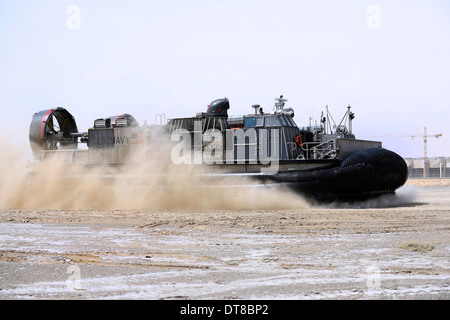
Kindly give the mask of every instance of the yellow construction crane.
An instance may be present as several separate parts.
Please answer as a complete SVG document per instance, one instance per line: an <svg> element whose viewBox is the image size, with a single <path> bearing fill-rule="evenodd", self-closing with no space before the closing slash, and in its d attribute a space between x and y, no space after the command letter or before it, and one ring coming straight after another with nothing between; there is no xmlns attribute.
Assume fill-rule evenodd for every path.
<svg viewBox="0 0 450 320"><path fill-rule="evenodd" d="M428 148L427 146L428 142L428 138L432 137L437 138L441 137L442 136L441 132L440 134L427 135L427 127L424 127L424 133L423 135L415 134L409 134L393 135L389 135L387 136L394 137L410 137L413 139L417 137L423 138L424 140L424 173L423 171L424 178L427 178L429 174L428 152Z"/></svg>

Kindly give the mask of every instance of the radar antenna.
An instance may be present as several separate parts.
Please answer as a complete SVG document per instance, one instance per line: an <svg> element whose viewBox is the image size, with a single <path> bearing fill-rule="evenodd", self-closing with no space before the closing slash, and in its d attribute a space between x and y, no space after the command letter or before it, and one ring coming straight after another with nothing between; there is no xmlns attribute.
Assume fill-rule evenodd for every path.
<svg viewBox="0 0 450 320"><path fill-rule="evenodd" d="M273 100L277 101L274 106L274 112L278 112L282 111L283 107L285 106L285 102L289 100L285 99L284 98L281 94L279 98L276 98Z"/></svg>
<svg viewBox="0 0 450 320"><path fill-rule="evenodd" d="M281 94L279 98L275 98L275 101L277 101L274 106L273 113L275 114L288 116L292 118L294 117L294 110L291 108L284 108L286 100L287 101L289 100L285 99L284 98Z"/></svg>

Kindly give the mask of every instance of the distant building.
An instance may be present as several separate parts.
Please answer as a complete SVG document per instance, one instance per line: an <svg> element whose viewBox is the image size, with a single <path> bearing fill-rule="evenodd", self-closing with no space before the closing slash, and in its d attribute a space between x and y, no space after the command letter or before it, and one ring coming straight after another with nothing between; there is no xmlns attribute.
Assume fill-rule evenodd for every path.
<svg viewBox="0 0 450 320"><path fill-rule="evenodd" d="M431 178L450 178L450 157L436 157L428 158L428 174L424 172L426 167L423 156L422 158L405 158L408 168L410 178L422 178L426 177Z"/></svg>

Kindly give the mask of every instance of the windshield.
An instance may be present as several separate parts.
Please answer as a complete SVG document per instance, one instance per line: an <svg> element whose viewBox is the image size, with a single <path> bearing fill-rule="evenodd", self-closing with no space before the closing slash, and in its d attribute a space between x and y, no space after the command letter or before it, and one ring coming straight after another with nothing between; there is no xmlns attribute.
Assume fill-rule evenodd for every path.
<svg viewBox="0 0 450 320"><path fill-rule="evenodd" d="M289 125L285 117L283 116L280 117L280 118L282 125L286 127L289 126L290 126L290 123Z"/></svg>
<svg viewBox="0 0 450 320"><path fill-rule="evenodd" d="M278 118L276 117L267 117L266 120L266 126L268 127L281 126L281 124Z"/></svg>
<svg viewBox="0 0 450 320"><path fill-rule="evenodd" d="M263 127L264 125L264 117L258 117L257 119L256 117L256 122L255 126L258 127Z"/></svg>
<svg viewBox="0 0 450 320"><path fill-rule="evenodd" d="M255 117L247 117L245 120L245 127L253 127L251 128L255 127Z"/></svg>

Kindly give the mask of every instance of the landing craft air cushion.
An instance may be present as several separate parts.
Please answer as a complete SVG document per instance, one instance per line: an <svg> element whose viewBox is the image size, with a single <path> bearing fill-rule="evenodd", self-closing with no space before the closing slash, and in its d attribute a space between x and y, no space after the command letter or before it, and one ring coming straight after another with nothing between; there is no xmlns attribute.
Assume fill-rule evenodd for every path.
<svg viewBox="0 0 450 320"><path fill-rule="evenodd" d="M145 154L139 161L154 158L155 153L165 153L175 165L192 165L213 169L203 176L210 177L232 178L244 176L259 184L284 184L307 196L320 201L356 201L393 193L407 182L408 174L407 164L399 155L382 147L382 142L356 139L352 131L353 114L350 105L340 124L333 124L330 113L321 116L320 125L299 128L294 121L294 109L284 107L287 100L280 96L276 101L272 112L266 112L258 105L253 105L254 112L244 116L227 116L230 105L228 98L214 100L208 106L206 112L197 113L194 117L170 119L167 123L159 125L140 125L132 115L126 114L96 119L93 127L86 132L79 132L74 117L62 107L44 110L34 114L29 131L30 144L36 161L56 156L63 159L67 165L100 166L115 168L117 174L123 168L135 165L136 157L131 156L136 153ZM78 148L79 143L87 143L87 149Z"/></svg>

